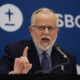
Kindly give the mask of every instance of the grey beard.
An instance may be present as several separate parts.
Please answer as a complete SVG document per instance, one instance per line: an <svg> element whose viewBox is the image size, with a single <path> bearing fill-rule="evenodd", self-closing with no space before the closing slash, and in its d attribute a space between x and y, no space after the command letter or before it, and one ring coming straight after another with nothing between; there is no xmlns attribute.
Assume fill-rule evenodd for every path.
<svg viewBox="0 0 80 80"><path fill-rule="evenodd" d="M54 40L55 41L53 41L46 47L45 47L40 44L40 40L38 41L35 36L34 34L32 38L34 43L34 44L39 48L44 51L46 51L52 47L55 43L57 38L57 34L56 36Z"/></svg>

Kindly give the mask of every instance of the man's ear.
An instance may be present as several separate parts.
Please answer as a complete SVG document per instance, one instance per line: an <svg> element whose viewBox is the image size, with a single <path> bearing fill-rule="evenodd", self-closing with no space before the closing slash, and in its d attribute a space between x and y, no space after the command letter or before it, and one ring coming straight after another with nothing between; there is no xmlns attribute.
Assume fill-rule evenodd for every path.
<svg viewBox="0 0 80 80"><path fill-rule="evenodd" d="M31 26L29 26L29 30L31 37L32 35L33 30Z"/></svg>

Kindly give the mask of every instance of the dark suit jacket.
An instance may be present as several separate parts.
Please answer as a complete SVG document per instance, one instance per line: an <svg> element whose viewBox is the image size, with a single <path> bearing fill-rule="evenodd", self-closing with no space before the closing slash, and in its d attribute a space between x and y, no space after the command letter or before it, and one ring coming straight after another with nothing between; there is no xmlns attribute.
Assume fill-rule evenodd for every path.
<svg viewBox="0 0 80 80"><path fill-rule="evenodd" d="M5 51L4 55L3 55L1 60L0 63L0 74L7 74L11 71L13 70L13 69L15 58L18 58L23 55L23 51L26 46L29 46L28 54L28 58L30 62L31 64L32 62L32 68L29 72L29 73L33 73L33 74L40 70L42 70L39 60L39 58L37 52L37 51L34 44L32 40L27 41L29 40L22 40L24 41L15 42L10 44L5 47ZM75 74L73 75L77 74L76 71L76 57L72 54L66 51L62 50L68 57L70 61L70 63L64 65L64 74ZM53 67L61 63L62 59L62 58L59 52L53 49L51 55L52 63L52 67ZM61 70L61 66L59 66L57 67L51 71L51 73L56 74L63 74ZM66 61L68 60L64 60L64 64Z"/></svg>

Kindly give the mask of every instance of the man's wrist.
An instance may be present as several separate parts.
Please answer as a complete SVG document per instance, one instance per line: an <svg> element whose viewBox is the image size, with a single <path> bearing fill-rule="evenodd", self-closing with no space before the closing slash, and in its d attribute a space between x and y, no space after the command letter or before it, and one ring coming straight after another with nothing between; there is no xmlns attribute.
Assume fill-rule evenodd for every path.
<svg viewBox="0 0 80 80"><path fill-rule="evenodd" d="M11 74L14 74L14 71L12 71Z"/></svg>

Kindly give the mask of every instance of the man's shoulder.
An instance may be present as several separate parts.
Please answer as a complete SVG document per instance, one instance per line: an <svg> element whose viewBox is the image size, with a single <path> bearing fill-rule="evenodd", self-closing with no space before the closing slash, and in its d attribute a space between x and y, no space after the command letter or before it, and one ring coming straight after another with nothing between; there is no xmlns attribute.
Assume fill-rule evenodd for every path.
<svg viewBox="0 0 80 80"><path fill-rule="evenodd" d="M26 40L22 40L18 41L12 42L6 45L7 46L17 46L26 44L30 41Z"/></svg>
<svg viewBox="0 0 80 80"><path fill-rule="evenodd" d="M18 41L12 42L6 45L5 48L14 49L16 48L21 49L22 47L22 49L29 45L30 41L31 40L22 40Z"/></svg>
<svg viewBox="0 0 80 80"><path fill-rule="evenodd" d="M73 58L77 57L74 55L75 54L65 49L58 45L59 49L68 57ZM53 50L56 50L59 54L60 52L59 51L54 48L54 47L53 45Z"/></svg>
<svg viewBox="0 0 80 80"><path fill-rule="evenodd" d="M10 43L5 46L4 51L9 54L10 52L10 55L14 55L12 56L16 55L18 56L17 57L21 56L25 47L29 45L30 41L28 40L20 40L22 41L17 41ZM17 54L17 53L18 53L19 54Z"/></svg>
<svg viewBox="0 0 80 80"><path fill-rule="evenodd" d="M65 54L68 58L73 60L74 58L76 61L76 55L73 53L65 49L61 49Z"/></svg>

